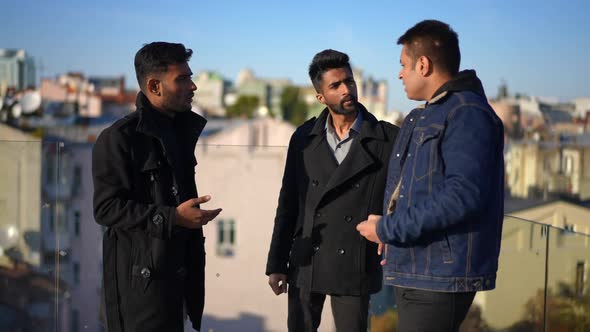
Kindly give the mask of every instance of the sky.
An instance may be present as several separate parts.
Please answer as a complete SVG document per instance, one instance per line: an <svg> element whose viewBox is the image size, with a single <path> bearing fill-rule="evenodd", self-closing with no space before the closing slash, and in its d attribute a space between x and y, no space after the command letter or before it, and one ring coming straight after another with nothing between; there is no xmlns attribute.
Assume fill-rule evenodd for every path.
<svg viewBox="0 0 590 332"><path fill-rule="evenodd" d="M543 97L553 97L563 101L590 95L590 21L587 16L590 11L590 0L492 0L400 1L396 0L334 1L268 1L264 0L154 1L66 1L0 0L0 48L24 49L38 62L38 77L52 77L70 71L79 71L89 76L125 76L129 88L137 88L133 66L134 53L144 44L153 41L181 42L195 51L190 66L195 74L204 70L216 71L234 82L240 69L249 68L260 78L289 78L296 84L309 84L307 69L313 55L324 49L331 48L345 52L350 56L352 65L363 69L364 74L389 83L389 108L406 113L419 104L406 98L401 82L397 79L401 46L396 45L397 38L419 21L426 19L438 19L450 24L459 36L462 55L461 69L476 69L489 97L496 96L500 83L505 82L510 92Z"/></svg>

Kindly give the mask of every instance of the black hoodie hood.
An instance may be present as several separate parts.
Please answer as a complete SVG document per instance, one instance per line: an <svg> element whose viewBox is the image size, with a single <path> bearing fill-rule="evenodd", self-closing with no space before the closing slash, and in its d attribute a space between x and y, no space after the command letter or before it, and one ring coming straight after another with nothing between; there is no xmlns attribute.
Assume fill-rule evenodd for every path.
<svg viewBox="0 0 590 332"><path fill-rule="evenodd" d="M475 93L481 96L485 99L487 99L481 82L477 76L475 70L464 70L456 74L452 79L448 81L439 88L433 95L431 102L436 102L438 96L444 93L466 91L470 91Z"/></svg>

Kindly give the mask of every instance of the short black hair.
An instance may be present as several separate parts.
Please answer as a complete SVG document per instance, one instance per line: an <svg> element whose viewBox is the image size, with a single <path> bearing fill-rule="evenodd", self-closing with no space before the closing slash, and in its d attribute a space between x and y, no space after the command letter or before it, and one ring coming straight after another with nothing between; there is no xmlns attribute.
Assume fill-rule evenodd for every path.
<svg viewBox="0 0 590 332"><path fill-rule="evenodd" d="M330 49L326 49L316 54L313 59L309 66L309 76L316 91L319 92L320 84L322 80L323 74L327 71L333 69L344 68L348 68L352 72L350 64L348 55L342 52Z"/></svg>
<svg viewBox="0 0 590 332"><path fill-rule="evenodd" d="M166 72L169 65L185 63L189 61L193 53L192 49L187 49L184 45L179 43L157 42L151 42L153 43L146 44L136 53L134 63L137 79L140 87L143 91L145 88L145 79L147 75L157 73L162 73Z"/></svg>
<svg viewBox="0 0 590 332"><path fill-rule="evenodd" d="M419 57L426 56L433 62L434 66L444 72L454 75L459 71L461 56L459 46L458 35L449 25L443 22L435 20L425 20L418 23L407 31L398 39L397 44L406 46L406 49L413 62L414 66Z"/></svg>

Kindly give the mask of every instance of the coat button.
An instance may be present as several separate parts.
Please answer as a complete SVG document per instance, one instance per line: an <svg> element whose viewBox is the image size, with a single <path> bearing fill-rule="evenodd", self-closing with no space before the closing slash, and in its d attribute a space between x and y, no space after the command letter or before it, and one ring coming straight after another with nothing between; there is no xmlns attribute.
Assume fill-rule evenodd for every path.
<svg viewBox="0 0 590 332"><path fill-rule="evenodd" d="M356 189L360 188L360 184L359 183L355 183L354 186L354 188L358 188Z"/></svg>
<svg viewBox="0 0 590 332"><path fill-rule="evenodd" d="M317 180L313 180L312 183L313 186L318 186L319 185L319 181Z"/></svg>
<svg viewBox="0 0 590 332"><path fill-rule="evenodd" d="M146 267L142 268L142 269L140 273L142 277L146 279L150 278L151 274L151 271Z"/></svg>
<svg viewBox="0 0 590 332"><path fill-rule="evenodd" d="M174 185L171 189L173 195L176 196L178 195L178 191L176 187Z"/></svg>
<svg viewBox="0 0 590 332"><path fill-rule="evenodd" d="M153 216L152 220L153 224L158 225L162 224L164 220L164 219L161 214L157 214Z"/></svg>
<svg viewBox="0 0 590 332"><path fill-rule="evenodd" d="M338 249L338 254L340 255L344 255L345 254L345 250L343 249Z"/></svg>
<svg viewBox="0 0 590 332"><path fill-rule="evenodd" d="M396 157L398 157L399 159L400 155L399 152L398 154L397 152Z"/></svg>
<svg viewBox="0 0 590 332"><path fill-rule="evenodd" d="M317 218L321 217L322 214L319 212L318 211L315 215L316 219Z"/></svg>
<svg viewBox="0 0 590 332"><path fill-rule="evenodd" d="M413 122L413 118L410 118L409 121L412 122Z"/></svg>
<svg viewBox="0 0 590 332"><path fill-rule="evenodd" d="M474 281L473 286L474 288L479 289L481 286L481 282L479 280L475 280L477 281Z"/></svg>
<svg viewBox="0 0 590 332"><path fill-rule="evenodd" d="M344 220L347 222L350 222L352 220L352 216L345 216Z"/></svg>
<svg viewBox="0 0 590 332"><path fill-rule="evenodd" d="M179 267L181 268L177 269L176 273L178 278L180 279L184 279L186 276L187 272L185 268L183 267Z"/></svg>
<svg viewBox="0 0 590 332"><path fill-rule="evenodd" d="M314 253L315 252L319 251L320 247L318 246L314 246L313 249Z"/></svg>

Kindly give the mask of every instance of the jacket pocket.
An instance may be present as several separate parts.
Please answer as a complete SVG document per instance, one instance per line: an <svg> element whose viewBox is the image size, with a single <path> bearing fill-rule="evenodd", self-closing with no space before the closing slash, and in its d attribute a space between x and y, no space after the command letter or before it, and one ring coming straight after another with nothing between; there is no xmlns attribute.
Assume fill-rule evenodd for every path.
<svg viewBox="0 0 590 332"><path fill-rule="evenodd" d="M443 237L440 242L440 243L442 258L443 263L448 264L452 263L454 262L453 255L453 251L450 240L446 231Z"/></svg>
<svg viewBox="0 0 590 332"><path fill-rule="evenodd" d="M158 182L162 180L160 178L161 174L162 164L160 160L156 156L150 155L148 159L144 163L141 167L141 172L143 176L144 180L148 187L151 200L154 203L158 201L157 195L158 191L157 186Z"/></svg>
<svg viewBox="0 0 590 332"><path fill-rule="evenodd" d="M146 245L141 245L142 241L136 238L132 246L131 257L131 288L135 290L139 290L140 292L145 293L154 276L155 271L151 263L151 251Z"/></svg>
<svg viewBox="0 0 590 332"><path fill-rule="evenodd" d="M413 176L416 180L420 180L433 173L437 169L439 168L439 160L438 149L443 130L441 125L432 125L428 127L420 127L415 130L413 139L415 148L413 152L414 155Z"/></svg>

